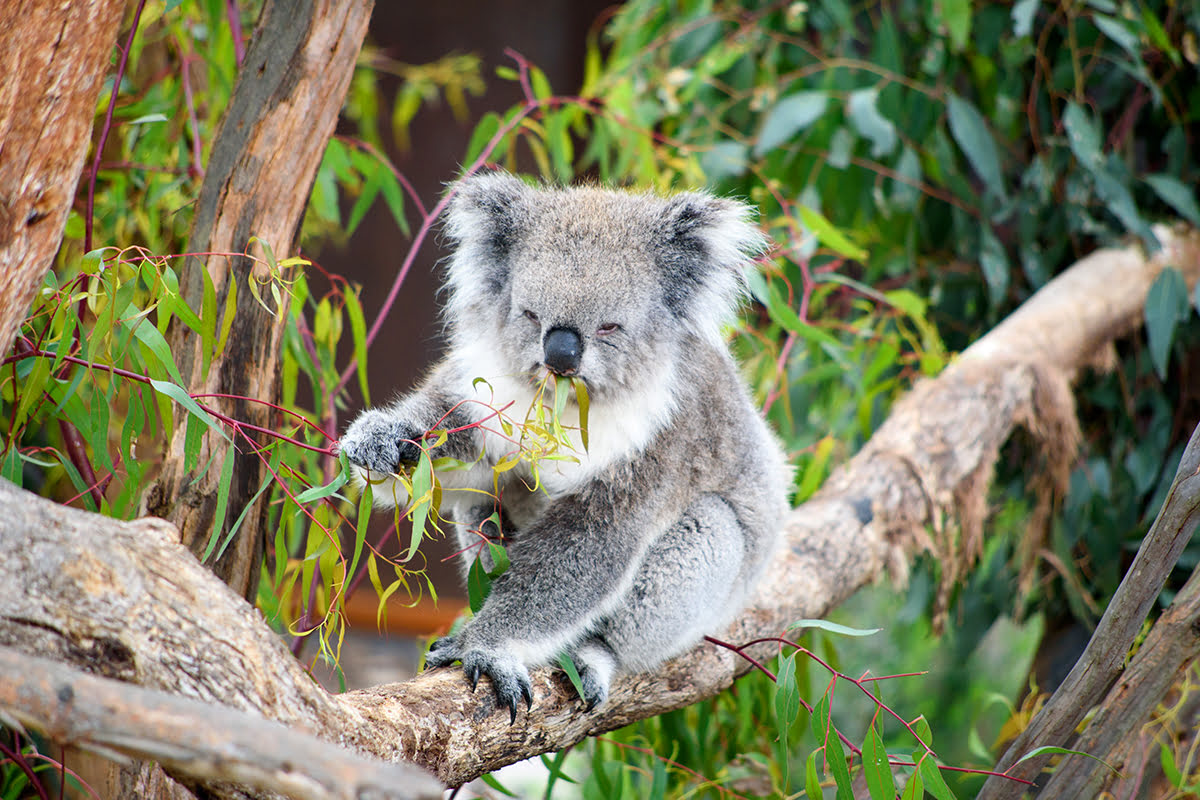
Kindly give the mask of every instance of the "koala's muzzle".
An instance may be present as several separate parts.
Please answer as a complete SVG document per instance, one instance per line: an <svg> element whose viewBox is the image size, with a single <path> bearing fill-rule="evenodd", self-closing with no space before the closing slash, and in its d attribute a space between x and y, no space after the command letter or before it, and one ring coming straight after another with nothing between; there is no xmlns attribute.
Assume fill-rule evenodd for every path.
<svg viewBox="0 0 1200 800"><path fill-rule="evenodd" d="M546 335L544 341L544 362L547 368L560 375L573 375L578 369L580 364L583 346L580 335L574 329L558 327L550 330Z"/></svg>

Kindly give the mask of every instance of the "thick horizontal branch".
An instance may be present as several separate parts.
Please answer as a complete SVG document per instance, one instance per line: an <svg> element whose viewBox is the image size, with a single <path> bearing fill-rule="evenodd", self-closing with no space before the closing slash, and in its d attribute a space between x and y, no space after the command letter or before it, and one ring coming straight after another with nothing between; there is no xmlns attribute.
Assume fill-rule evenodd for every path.
<svg viewBox="0 0 1200 800"><path fill-rule="evenodd" d="M603 707L587 714L563 677L549 670L534 671L534 708L510 726L507 714L495 713L487 682L473 694L458 669L440 670L400 683L332 697L313 683L249 605L233 595L181 547L174 530L160 521L121 522L90 515L0 485L0 551L16 556L0 560L0 642L147 686L248 709L386 760L407 760L427 767L448 784L459 784L505 764L570 745L584 737L710 697L731 684L747 664L724 650L705 644L651 673L618 680ZM1000 447L1019 424L1052 443L1073 425L1068 379L1138 322L1147 289L1166 263L1181 269L1191 285L1200 273L1200 237L1193 231L1162 231L1164 250L1149 260L1136 248L1098 251L1054 281L933 380L922 382L896 404L888 420L855 458L837 470L816 497L795 510L786 523L786 545L757 592L756 601L720 638L737 642L776 634L797 618L822 616L888 567L903 571L909 554L954 519L978 520L988 476Z"/></svg>
<svg viewBox="0 0 1200 800"><path fill-rule="evenodd" d="M440 799L442 785L426 772L407 764L389 764L368 758L252 713L91 675L56 662L0 646L0 708L8 710L5 722L35 728L56 741L109 756L115 754L158 762L169 771L197 780L237 783L255 790L310 800L357 800L368 797L380 800Z"/></svg>

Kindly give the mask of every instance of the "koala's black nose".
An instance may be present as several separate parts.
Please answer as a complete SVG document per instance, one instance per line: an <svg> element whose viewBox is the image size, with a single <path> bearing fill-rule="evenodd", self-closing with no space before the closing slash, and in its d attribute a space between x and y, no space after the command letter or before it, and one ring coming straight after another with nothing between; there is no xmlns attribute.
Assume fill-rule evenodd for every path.
<svg viewBox="0 0 1200 800"><path fill-rule="evenodd" d="M570 375L576 372L580 364L582 349L582 341L577 331L569 328L558 327L550 330L546 335L544 341L544 362L547 367L554 372L561 375Z"/></svg>

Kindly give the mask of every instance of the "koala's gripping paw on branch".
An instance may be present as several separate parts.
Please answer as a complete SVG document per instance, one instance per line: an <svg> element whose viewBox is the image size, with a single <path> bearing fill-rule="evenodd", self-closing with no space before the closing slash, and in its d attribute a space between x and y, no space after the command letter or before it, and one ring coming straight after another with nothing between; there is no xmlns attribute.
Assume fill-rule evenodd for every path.
<svg viewBox="0 0 1200 800"><path fill-rule="evenodd" d="M426 669L448 666L455 661L461 661L464 672L474 692L481 674L491 678L498 708L507 708L510 712L510 724L515 723L518 703L523 700L528 709L532 707L532 687L527 670L520 660L508 653L473 648L462 650L453 636L447 636L434 641L426 658Z"/></svg>
<svg viewBox="0 0 1200 800"><path fill-rule="evenodd" d="M339 444L340 449L353 464L381 474L397 472L401 466L410 466L419 462L420 450L415 443L423 436L423 432L404 420L379 409L372 409L361 414L349 427Z"/></svg>

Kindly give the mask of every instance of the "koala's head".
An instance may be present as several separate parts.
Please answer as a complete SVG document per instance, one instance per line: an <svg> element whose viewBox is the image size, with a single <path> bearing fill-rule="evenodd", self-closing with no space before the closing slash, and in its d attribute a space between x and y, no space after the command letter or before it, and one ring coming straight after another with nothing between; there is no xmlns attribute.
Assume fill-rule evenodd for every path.
<svg viewBox="0 0 1200 800"><path fill-rule="evenodd" d="M456 248L448 263L447 318L455 346L493 346L507 371L535 376L547 369L557 374L582 377L594 397L644 383L648 376L671 366L699 341L720 342L721 326L733 315L744 284L743 272L751 255L761 250L765 241L743 204L701 193L686 193L668 197L591 188L534 188L506 172L476 175L453 184L444 230Z"/></svg>

